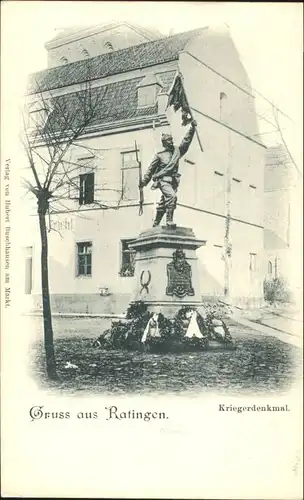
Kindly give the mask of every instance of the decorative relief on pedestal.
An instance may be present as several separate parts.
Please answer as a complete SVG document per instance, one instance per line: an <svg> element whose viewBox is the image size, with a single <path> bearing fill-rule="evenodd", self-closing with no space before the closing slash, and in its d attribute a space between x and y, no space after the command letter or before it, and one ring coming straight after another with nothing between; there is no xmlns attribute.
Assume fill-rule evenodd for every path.
<svg viewBox="0 0 304 500"><path fill-rule="evenodd" d="M151 274L150 270L142 270L141 274L140 275L140 284L141 286L140 295L145 289L146 293L149 293L149 285L151 281Z"/></svg>
<svg viewBox="0 0 304 500"><path fill-rule="evenodd" d="M167 272L168 282L166 290L166 294L170 296L176 296L182 298L187 295L192 296L194 295L194 291L191 280L192 276L191 265L185 260L185 254L182 249L177 249L173 254L173 261L167 264Z"/></svg>

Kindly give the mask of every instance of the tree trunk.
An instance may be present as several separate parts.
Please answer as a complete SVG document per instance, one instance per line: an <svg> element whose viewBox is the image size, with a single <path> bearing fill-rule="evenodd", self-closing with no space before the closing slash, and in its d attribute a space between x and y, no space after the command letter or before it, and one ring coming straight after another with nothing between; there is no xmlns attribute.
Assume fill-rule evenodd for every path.
<svg viewBox="0 0 304 500"><path fill-rule="evenodd" d="M41 276L42 294L43 310L44 332L44 342L46 358L46 368L48 377L54 380L58 380L58 376L56 370L55 351L54 353L53 335L52 320L49 288L48 269L48 242L46 224L46 213L48 206L48 200L44 198L38 199L38 206L39 224L41 240Z"/></svg>

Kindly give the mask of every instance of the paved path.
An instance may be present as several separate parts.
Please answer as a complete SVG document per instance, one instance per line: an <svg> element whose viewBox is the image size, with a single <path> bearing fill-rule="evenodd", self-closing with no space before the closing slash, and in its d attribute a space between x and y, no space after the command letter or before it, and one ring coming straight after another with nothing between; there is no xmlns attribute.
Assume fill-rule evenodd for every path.
<svg viewBox="0 0 304 500"><path fill-rule="evenodd" d="M280 328L274 327L263 323L259 323L243 318L237 313L232 316L233 320L238 323L260 332L262 334L273 336L286 343L294 345L298 347L302 347L303 343L302 338L303 333L302 324L297 332L293 331L284 331L282 329L282 324L280 320L279 323ZM290 330L290 322L287 327Z"/></svg>
<svg viewBox="0 0 304 500"><path fill-rule="evenodd" d="M300 337L303 333L303 323L302 321L291 316L287 316L283 314L273 312L273 313L263 315L259 321L260 323L270 327L290 334L295 335Z"/></svg>

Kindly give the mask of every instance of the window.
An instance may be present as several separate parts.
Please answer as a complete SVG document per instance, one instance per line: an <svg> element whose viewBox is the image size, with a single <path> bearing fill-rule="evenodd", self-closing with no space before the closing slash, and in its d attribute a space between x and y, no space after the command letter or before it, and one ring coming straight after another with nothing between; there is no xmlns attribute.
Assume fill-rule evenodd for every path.
<svg viewBox="0 0 304 500"><path fill-rule="evenodd" d="M122 167L122 196L123 200L133 201L138 199L138 194L139 172L139 165L136 156L136 152L134 149L133 151L125 152L121 153ZM139 156L139 152L137 149L137 153Z"/></svg>
<svg viewBox="0 0 304 500"><path fill-rule="evenodd" d="M279 274L279 261L278 257L275 257L274 268L274 274L275 278L277 278Z"/></svg>
<svg viewBox="0 0 304 500"><path fill-rule="evenodd" d="M212 183L212 187L210 190L210 195L212 195L212 204L210 208L217 213L223 214L225 211L225 191L226 189L225 178L222 172L214 171L214 179Z"/></svg>
<svg viewBox="0 0 304 500"><path fill-rule="evenodd" d="M114 51L114 48L111 42L107 41L104 45L104 47L110 51Z"/></svg>
<svg viewBox="0 0 304 500"><path fill-rule="evenodd" d="M24 289L25 294L31 294L32 292L32 247L26 247L25 250L25 291Z"/></svg>
<svg viewBox="0 0 304 500"><path fill-rule="evenodd" d="M271 277L272 276L273 270L272 262L270 261L268 261L268 273Z"/></svg>
<svg viewBox="0 0 304 500"><path fill-rule="evenodd" d="M135 259L136 251L129 248L129 244L134 240L127 239L129 240L125 239L121 241L121 267L120 272L119 274L123 277L130 277L134 276L135 266Z"/></svg>
<svg viewBox="0 0 304 500"><path fill-rule="evenodd" d="M94 202L94 173L86 173L84 174L80 174L79 179L79 204L82 205L86 204L90 204Z"/></svg>
<svg viewBox="0 0 304 500"><path fill-rule="evenodd" d="M90 58L89 53L87 49L83 49L82 52L83 57L85 58L89 58L89 56Z"/></svg>
<svg viewBox="0 0 304 500"><path fill-rule="evenodd" d="M232 177L231 186L231 212L233 217L243 220L246 215L245 209L245 207L247 211L247 207L248 206L244 207L244 199L243 186L242 181L238 178Z"/></svg>
<svg viewBox="0 0 304 500"><path fill-rule="evenodd" d="M80 205L94 202L95 180L94 172L96 169L95 157L91 155L90 156L80 157L76 157L75 161L79 166L79 168L72 169L70 173L75 175L71 175L67 180L68 196L71 200L77 200Z"/></svg>
<svg viewBox="0 0 304 500"><path fill-rule="evenodd" d="M68 64L68 59L65 57L61 57L60 61L62 65Z"/></svg>
<svg viewBox="0 0 304 500"><path fill-rule="evenodd" d="M221 92L220 95L220 120L221 122L224 118L225 120L225 103L224 103L227 98L227 95L223 92Z"/></svg>
<svg viewBox="0 0 304 500"><path fill-rule="evenodd" d="M244 208L244 216L248 218L247 220L248 220L253 223L260 223L260 219L261 215L259 200L257 196L257 189L255 185L251 184L249 184L249 187L248 200L245 191L243 195L244 196L246 196L246 201L247 199L246 205Z"/></svg>
<svg viewBox="0 0 304 500"><path fill-rule="evenodd" d="M91 276L92 274L92 242L81 242L77 243L77 276Z"/></svg>
<svg viewBox="0 0 304 500"><path fill-rule="evenodd" d="M249 256L250 258L249 263L249 267L250 271L256 271L257 269L257 254L253 253L250 253Z"/></svg>
<svg viewBox="0 0 304 500"><path fill-rule="evenodd" d="M150 86L146 86L138 88L138 105L139 107L152 106L155 104L156 100L156 85L148 85Z"/></svg>
<svg viewBox="0 0 304 500"><path fill-rule="evenodd" d="M163 86L158 77L153 73L149 72L149 73L145 75L143 79L141 80L137 86L138 96L138 107L142 107L153 106L155 105L158 93L160 92Z"/></svg>

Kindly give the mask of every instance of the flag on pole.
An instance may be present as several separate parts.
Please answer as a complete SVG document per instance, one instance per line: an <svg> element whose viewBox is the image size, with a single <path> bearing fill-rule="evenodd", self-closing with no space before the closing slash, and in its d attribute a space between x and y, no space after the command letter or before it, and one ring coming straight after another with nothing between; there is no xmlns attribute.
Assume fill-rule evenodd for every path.
<svg viewBox="0 0 304 500"><path fill-rule="evenodd" d="M178 72L177 72L172 83L169 93L167 105L166 110L172 107L175 112L180 110L181 116L181 125L186 126L194 120L192 111L189 104L188 98L185 91L182 75ZM195 131L200 148L203 153L202 144L196 126Z"/></svg>
<svg viewBox="0 0 304 500"><path fill-rule="evenodd" d="M192 121L192 117L190 109L188 102L183 85L182 79L180 74L176 73L175 77L171 86L169 93L167 108L172 106L175 112L181 109L182 122L183 127L188 124Z"/></svg>

